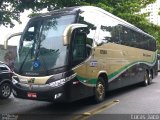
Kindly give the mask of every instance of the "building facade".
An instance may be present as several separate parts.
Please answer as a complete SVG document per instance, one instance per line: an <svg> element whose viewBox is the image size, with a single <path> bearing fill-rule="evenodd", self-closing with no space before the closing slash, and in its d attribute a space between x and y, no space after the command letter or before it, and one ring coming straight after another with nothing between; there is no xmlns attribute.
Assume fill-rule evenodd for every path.
<svg viewBox="0 0 160 120"><path fill-rule="evenodd" d="M148 17L147 18L149 21L150 22L157 25L160 25L160 15L159 17L158 13L160 10L159 11L160 7L160 0L156 0L156 2L148 5L147 4L146 8L142 9L141 12L142 13L150 13Z"/></svg>

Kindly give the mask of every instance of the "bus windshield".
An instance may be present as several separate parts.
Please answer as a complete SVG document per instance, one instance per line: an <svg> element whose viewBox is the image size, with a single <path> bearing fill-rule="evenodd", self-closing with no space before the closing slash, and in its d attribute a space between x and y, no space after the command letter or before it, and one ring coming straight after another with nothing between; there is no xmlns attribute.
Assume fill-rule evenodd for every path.
<svg viewBox="0 0 160 120"><path fill-rule="evenodd" d="M64 16L60 15L56 16L46 17L48 18L45 17L40 20L41 19L36 19L29 22L26 28L22 37L21 38L19 46L17 50L17 57L15 63L15 71L17 71L23 73L29 72L44 73L48 71L53 69L62 67L67 65L68 47L63 45L63 34L64 30L68 25L73 23L75 20L75 15L66 15Z"/></svg>

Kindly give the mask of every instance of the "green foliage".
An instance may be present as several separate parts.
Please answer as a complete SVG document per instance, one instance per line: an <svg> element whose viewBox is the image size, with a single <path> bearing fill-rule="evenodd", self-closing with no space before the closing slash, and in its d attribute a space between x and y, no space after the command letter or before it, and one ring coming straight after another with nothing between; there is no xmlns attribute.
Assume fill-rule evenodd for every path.
<svg viewBox="0 0 160 120"><path fill-rule="evenodd" d="M133 24L141 29L146 32L155 37L159 51L160 53L160 26L156 25L153 24L149 22L146 18L150 13L146 13L140 14L139 13L142 8L147 7L145 6L151 3L153 3L157 0L99 0L99 2L98 3L94 3L90 4L92 5L103 8L104 9L121 18L132 24ZM85 2L87 3L89 2ZM87 5L89 4L85 4Z"/></svg>
<svg viewBox="0 0 160 120"><path fill-rule="evenodd" d="M29 17L32 17L38 14L35 13L47 7L48 11L65 7L77 6L82 5L89 5L96 6L102 8L121 18L131 23L140 28L146 32L152 35L156 38L158 44L160 47L160 26L154 25L147 21L146 16L150 14L151 13L139 14L139 13L142 8L147 7L145 6L151 3L153 3L157 0L0 0L0 25L3 25L12 27L14 26L13 21L14 20L20 22L19 18L22 11L23 13L25 9L31 9L33 10L33 14Z"/></svg>
<svg viewBox="0 0 160 120"><path fill-rule="evenodd" d="M0 25L8 26L8 24L11 28L12 27L15 25L11 22L14 22L11 20L15 20L19 22L20 22L19 17L20 14L19 13L15 7L18 2L16 1L10 0L12 1L8 0L1 0L0 3ZM12 4L10 4L11 1Z"/></svg>

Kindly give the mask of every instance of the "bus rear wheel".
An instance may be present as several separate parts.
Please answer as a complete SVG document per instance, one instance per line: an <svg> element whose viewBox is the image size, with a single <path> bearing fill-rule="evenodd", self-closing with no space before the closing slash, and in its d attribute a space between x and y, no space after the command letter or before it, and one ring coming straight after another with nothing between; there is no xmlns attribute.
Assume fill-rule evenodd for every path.
<svg viewBox="0 0 160 120"><path fill-rule="evenodd" d="M144 86L148 86L150 83L151 82L150 77L148 72L146 71L144 75L144 79L143 84Z"/></svg>
<svg viewBox="0 0 160 120"><path fill-rule="evenodd" d="M100 102L104 101L106 92L105 82L103 78L101 77L99 77L96 85L95 89L94 93L95 91L95 99L96 103L100 103Z"/></svg>
<svg viewBox="0 0 160 120"><path fill-rule="evenodd" d="M150 70L149 77L149 84L148 82L149 86L152 82L153 76L153 74Z"/></svg>

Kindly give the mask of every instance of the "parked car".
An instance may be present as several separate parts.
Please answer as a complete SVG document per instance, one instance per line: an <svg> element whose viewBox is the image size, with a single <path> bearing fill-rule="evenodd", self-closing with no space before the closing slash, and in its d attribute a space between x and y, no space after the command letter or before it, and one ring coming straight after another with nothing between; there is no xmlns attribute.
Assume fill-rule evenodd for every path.
<svg viewBox="0 0 160 120"><path fill-rule="evenodd" d="M11 95L12 87L12 72L10 68L5 64L2 62L0 62L0 99L6 99Z"/></svg>

